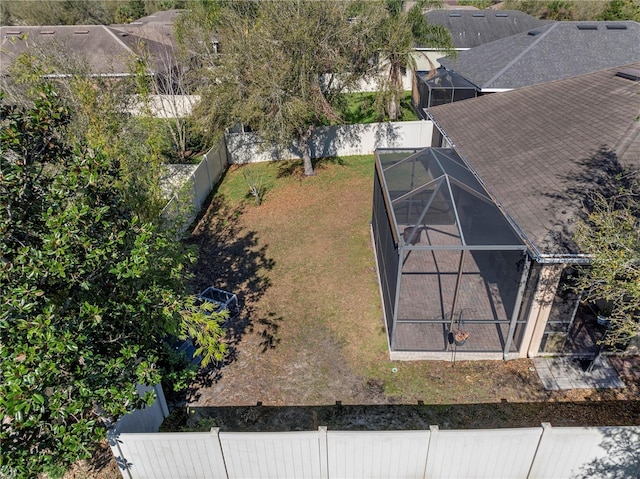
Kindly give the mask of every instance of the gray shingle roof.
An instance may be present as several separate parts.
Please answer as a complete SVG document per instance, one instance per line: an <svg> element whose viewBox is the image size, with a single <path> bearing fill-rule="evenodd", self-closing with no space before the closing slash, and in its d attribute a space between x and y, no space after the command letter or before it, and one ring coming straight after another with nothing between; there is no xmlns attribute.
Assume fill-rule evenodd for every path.
<svg viewBox="0 0 640 479"><path fill-rule="evenodd" d="M571 241L573 223L581 211L581 202L608 165L606 159L617 156L622 166L640 169L640 82L618 77L616 68L431 108L429 114L452 141L460 154L470 163L500 204L541 254L573 254L577 252ZM639 62L628 67L640 69Z"/></svg>
<svg viewBox="0 0 640 479"><path fill-rule="evenodd" d="M0 64L3 74L7 72L10 65L18 55L34 44L53 49L56 44L62 53L73 52L83 54L91 73L99 74L120 73L128 71L127 66L128 59L133 53L108 27L100 25L74 26L57 26L24 26L12 27L4 26L0 27Z"/></svg>
<svg viewBox="0 0 640 479"><path fill-rule="evenodd" d="M537 19L523 12L515 10L461 10L433 10L426 13L428 24L440 24L444 26L450 31L455 48L470 48L533 29L548 23L549 22Z"/></svg>
<svg viewBox="0 0 640 479"><path fill-rule="evenodd" d="M484 90L499 89L511 89L569 77L589 72L640 61L640 24L632 21L622 22L556 22L533 29L538 34L522 33L479 46L470 50L460 52L457 59L444 58L439 61L444 67L456 72ZM585 25L594 26L598 29L583 29Z"/></svg>
<svg viewBox="0 0 640 479"><path fill-rule="evenodd" d="M130 58L139 52L142 45L148 50L156 71L163 70L163 58L170 54L174 44L173 29L173 21L182 11L176 10L155 13L130 24L104 26L100 25L72 26L63 25L49 26L0 26L0 73L5 74L15 58L32 45L50 46L57 45L61 52L77 55L85 59L92 74L121 74L130 72Z"/></svg>

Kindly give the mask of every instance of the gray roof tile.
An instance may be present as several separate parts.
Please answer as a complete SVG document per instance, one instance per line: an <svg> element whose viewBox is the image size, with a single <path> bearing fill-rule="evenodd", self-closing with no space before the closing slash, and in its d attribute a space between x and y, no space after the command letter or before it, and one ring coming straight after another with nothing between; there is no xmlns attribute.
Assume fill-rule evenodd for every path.
<svg viewBox="0 0 640 479"><path fill-rule="evenodd" d="M541 26L548 22L536 18L518 10L502 10L498 11L492 10L433 10L426 13L428 24L440 24L444 26L450 31L455 48L471 48L503 38Z"/></svg>
<svg viewBox="0 0 640 479"><path fill-rule="evenodd" d="M149 16L131 24L106 26L100 25L86 25L80 26L66 25L44 26L0 26L0 73L5 75L15 58L31 46L36 44L52 50L58 48L61 53L74 54L86 60L90 72L94 74L113 74L130 73L130 58L139 53L143 45L149 52L153 67L158 71L164 69L163 58L170 54L174 43L172 21L180 12L176 11L168 11Z"/></svg>
<svg viewBox="0 0 640 479"><path fill-rule="evenodd" d="M640 61L640 23L629 21L622 22L587 22L597 26L597 30L580 30L578 27L586 22L555 22L535 29L541 33L534 36L525 32L478 46L470 50L459 52L457 59L445 58L439 60L444 67L454 71L484 90L499 89L511 89L545 82ZM627 29L608 29L612 26L625 26Z"/></svg>
<svg viewBox="0 0 640 479"><path fill-rule="evenodd" d="M543 254L577 253L570 239L574 218L580 214L583 195L593 187L593 178L603 171L605 152L619 152L618 159L622 165L636 169L640 168L640 82L617 77L615 68L506 92L493 94L428 109L429 114L452 140L456 148L483 180L488 188L533 245ZM640 62L630 66L639 69Z"/></svg>

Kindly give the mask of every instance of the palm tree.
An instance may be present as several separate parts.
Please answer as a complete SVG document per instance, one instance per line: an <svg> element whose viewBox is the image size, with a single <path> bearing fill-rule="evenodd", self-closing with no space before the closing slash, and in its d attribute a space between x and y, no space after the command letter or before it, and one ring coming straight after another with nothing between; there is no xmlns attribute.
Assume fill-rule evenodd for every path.
<svg viewBox="0 0 640 479"><path fill-rule="evenodd" d="M381 66L385 74L381 79L379 85L379 100L390 120L396 120L400 115L400 101L404 93L403 78L407 71L415 72L416 68L415 55L420 53L414 50L415 45L427 46L438 48L449 55L455 55L450 35L447 29L441 25L432 25L427 23L422 10L427 6L441 5L441 1L420 0L407 9L404 0L384 0L385 12L380 22L378 51L381 59ZM425 54L421 53L433 67L432 63Z"/></svg>

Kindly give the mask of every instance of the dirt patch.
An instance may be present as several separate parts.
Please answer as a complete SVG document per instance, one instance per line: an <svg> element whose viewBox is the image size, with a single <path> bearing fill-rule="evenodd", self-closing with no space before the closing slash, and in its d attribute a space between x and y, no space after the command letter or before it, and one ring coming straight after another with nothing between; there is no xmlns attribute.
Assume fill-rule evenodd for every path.
<svg viewBox="0 0 640 479"><path fill-rule="evenodd" d="M283 172L282 167L260 165L263 174L271 175L271 187L262 206L232 199L238 195L227 188L240 173L232 169L189 240L200 248L196 290L214 285L230 289L243 300L243 312L233 325L231 333L232 354L227 362L206 372L188 399L189 413L175 423L177 428L205 419L224 428L239 430L248 424L257 431L267 427L291 429L330 425L330 418L351 417L347 422L385 429L384 425L435 424L457 427L503 427L551 422L555 425L572 424L639 424L637 363L623 358L615 362L628 387L616 390L545 391L531 361L443 361L393 362L389 359L370 238L370 221L373 168L371 159L348 160L343 163L326 163L318 176L304 180ZM393 419L406 407L409 420ZM636 411L630 415L620 410Z"/></svg>
<svg viewBox="0 0 640 479"><path fill-rule="evenodd" d="M103 441L94 453L91 459L77 462L64 474L63 479L123 479L111 450L107 442Z"/></svg>

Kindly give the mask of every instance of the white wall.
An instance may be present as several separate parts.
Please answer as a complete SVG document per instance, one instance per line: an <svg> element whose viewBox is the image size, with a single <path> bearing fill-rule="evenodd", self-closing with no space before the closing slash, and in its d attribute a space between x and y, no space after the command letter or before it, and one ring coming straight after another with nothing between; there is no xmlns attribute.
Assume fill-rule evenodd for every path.
<svg viewBox="0 0 640 479"><path fill-rule="evenodd" d="M146 393L150 391L154 391L156 399L152 405L134 411L119 418L115 425L115 433L138 432L136 433L157 432L164 419L169 415L167 404L161 385L159 384L153 387L137 385L137 392L141 397Z"/></svg>
<svg viewBox="0 0 640 479"><path fill-rule="evenodd" d="M148 108L149 107L151 115L157 118L175 118L186 117L190 115L193 108L200 98L200 95L150 95ZM128 112L135 116L139 116L146 113L141 102Z"/></svg>
<svg viewBox="0 0 640 479"><path fill-rule="evenodd" d="M313 158L324 158L334 156L346 156L372 154L376 148L409 147L426 147L431 146L433 126L432 121L419 120L407 122L391 122L362 125L345 125L317 128L314 132L311 142L311 153ZM288 149L266 148L255 133L228 133L226 137L229 163L244 163L292 159L298 159L302 156L292 148Z"/></svg>
<svg viewBox="0 0 640 479"><path fill-rule="evenodd" d="M208 433L120 434L115 452L119 459L125 479L144 479L249 478L254 479L319 478L360 478L499 479L576 479L590 477L633 478L640 474L640 426L589 428L553 428L549 425L535 428L440 431L435 425L428 431L327 431L325 427L306 432L246 433L223 432L213 429Z"/></svg>
<svg viewBox="0 0 640 479"><path fill-rule="evenodd" d="M221 141L219 145L212 147L204 156L202 160L197 166L189 165L185 168L187 175L181 175L180 180L173 182L169 179L163 180L167 186L167 190L172 191L169 201L162 211L161 216L167 220L180 223L182 228L186 228L196 216L211 191L228 167L228 160L225 142Z"/></svg>

